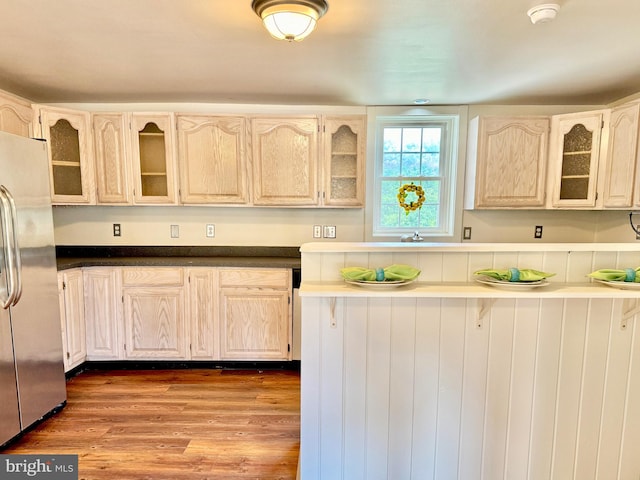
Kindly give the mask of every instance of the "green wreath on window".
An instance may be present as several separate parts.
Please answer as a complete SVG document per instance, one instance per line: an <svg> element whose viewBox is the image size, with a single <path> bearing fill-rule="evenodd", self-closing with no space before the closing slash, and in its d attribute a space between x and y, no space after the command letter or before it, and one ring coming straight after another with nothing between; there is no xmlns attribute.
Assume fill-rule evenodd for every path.
<svg viewBox="0 0 640 480"><path fill-rule="evenodd" d="M419 185L415 185L412 181L412 183L403 185L399 188L399 192L397 196L400 207L404 209L407 216L412 211L419 210L422 206L425 200L425 196L423 188ZM416 198L408 202L407 203L407 198L411 192Z"/></svg>

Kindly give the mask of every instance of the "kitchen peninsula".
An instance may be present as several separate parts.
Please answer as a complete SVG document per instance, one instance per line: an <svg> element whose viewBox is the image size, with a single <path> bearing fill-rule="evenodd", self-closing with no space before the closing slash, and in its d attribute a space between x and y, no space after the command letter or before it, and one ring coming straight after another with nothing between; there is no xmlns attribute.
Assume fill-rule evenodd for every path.
<svg viewBox="0 0 640 480"><path fill-rule="evenodd" d="M640 463L636 448L640 441L640 332L637 325L640 308L640 290L614 288L593 282L585 275L597 269L640 267L640 249L634 244L503 244L315 243L302 245L302 373L301 476L304 480L341 478L420 479L494 479L639 478ZM339 272L345 266L382 267L398 263L413 265L422 271L417 283L385 289L346 285ZM529 268L555 273L547 286L531 289L505 290L475 283L473 273L481 268Z"/></svg>

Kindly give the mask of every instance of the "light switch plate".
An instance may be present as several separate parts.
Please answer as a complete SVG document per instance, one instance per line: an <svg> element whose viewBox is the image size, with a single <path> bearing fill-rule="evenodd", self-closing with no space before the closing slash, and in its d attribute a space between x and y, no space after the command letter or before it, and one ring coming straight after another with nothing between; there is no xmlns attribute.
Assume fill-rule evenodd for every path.
<svg viewBox="0 0 640 480"><path fill-rule="evenodd" d="M336 227L334 226L328 225L323 227L323 237L326 238L336 238Z"/></svg>

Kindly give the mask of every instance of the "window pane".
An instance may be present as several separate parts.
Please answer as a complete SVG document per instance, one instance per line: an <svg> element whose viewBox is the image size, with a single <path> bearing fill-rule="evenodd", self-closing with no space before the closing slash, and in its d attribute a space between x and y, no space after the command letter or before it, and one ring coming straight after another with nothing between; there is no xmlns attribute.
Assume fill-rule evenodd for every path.
<svg viewBox="0 0 640 480"><path fill-rule="evenodd" d="M425 182L422 182L422 186L425 193L425 204L436 204L440 203L440 181L429 181Z"/></svg>
<svg viewBox="0 0 640 480"><path fill-rule="evenodd" d="M420 153L406 153L402 155L402 176L409 177L415 177L420 175Z"/></svg>
<svg viewBox="0 0 640 480"><path fill-rule="evenodd" d="M398 226L400 209L397 204L383 204L381 208L380 223L382 227L391 228Z"/></svg>
<svg viewBox="0 0 640 480"><path fill-rule="evenodd" d="M400 220L400 227L407 228L418 228L420 215L418 211L412 211L407 215L404 210L401 209Z"/></svg>
<svg viewBox="0 0 640 480"><path fill-rule="evenodd" d="M384 128L383 148L383 152L400 152L401 150L402 128Z"/></svg>
<svg viewBox="0 0 640 480"><path fill-rule="evenodd" d="M382 181L381 184L381 204L393 204L399 206L397 197L398 193L401 183L397 181Z"/></svg>
<svg viewBox="0 0 640 480"><path fill-rule="evenodd" d="M423 153L422 158L422 168L421 175L426 176L440 176L440 156L439 152L437 153Z"/></svg>
<svg viewBox="0 0 640 480"><path fill-rule="evenodd" d="M442 130L440 127L436 128L433 127L429 128L424 128L423 131L422 147L422 151L427 152L432 152L439 153L440 149L441 141L441 134Z"/></svg>
<svg viewBox="0 0 640 480"><path fill-rule="evenodd" d="M423 205L421 210L420 221L420 227L437 227L439 224L439 205Z"/></svg>
<svg viewBox="0 0 640 480"><path fill-rule="evenodd" d="M400 176L401 155L398 153L384 153L383 155L382 176L387 177L391 177Z"/></svg>
<svg viewBox="0 0 640 480"><path fill-rule="evenodd" d="M422 143L422 128L402 128L402 140L403 138L402 147L402 152L420 152Z"/></svg>

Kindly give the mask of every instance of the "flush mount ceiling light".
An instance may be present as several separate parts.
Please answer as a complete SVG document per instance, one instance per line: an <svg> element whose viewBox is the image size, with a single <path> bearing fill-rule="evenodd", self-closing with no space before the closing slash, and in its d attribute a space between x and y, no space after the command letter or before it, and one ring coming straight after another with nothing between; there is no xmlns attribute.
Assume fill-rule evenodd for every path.
<svg viewBox="0 0 640 480"><path fill-rule="evenodd" d="M527 13L531 20L533 24L549 22L555 19L556 15L560 8L560 5L555 3L548 3L546 4L541 4L533 7L529 9Z"/></svg>
<svg viewBox="0 0 640 480"><path fill-rule="evenodd" d="M328 3L324 0L252 0L252 8L263 21L265 27L274 38L290 41L300 41L309 35L314 29L319 18L325 14L328 8Z"/></svg>

